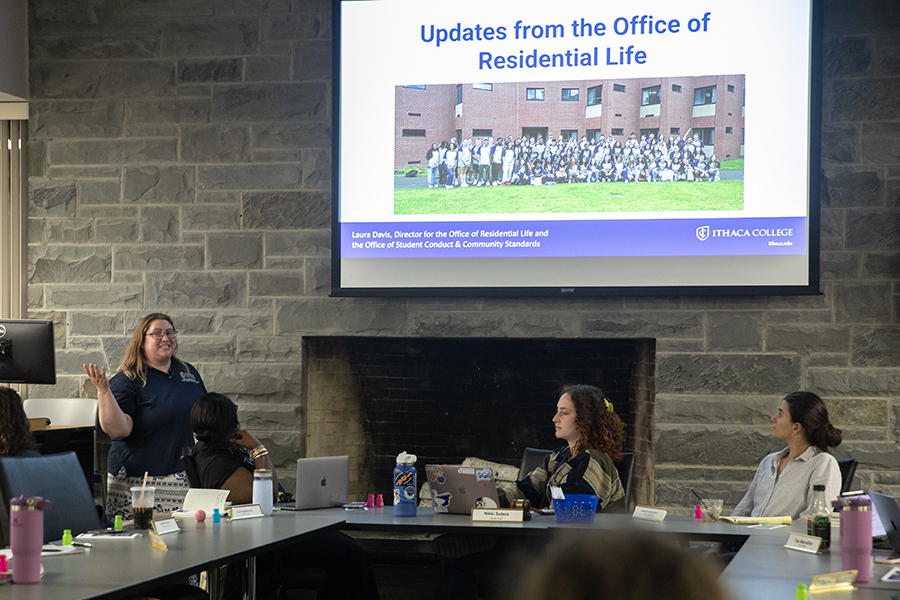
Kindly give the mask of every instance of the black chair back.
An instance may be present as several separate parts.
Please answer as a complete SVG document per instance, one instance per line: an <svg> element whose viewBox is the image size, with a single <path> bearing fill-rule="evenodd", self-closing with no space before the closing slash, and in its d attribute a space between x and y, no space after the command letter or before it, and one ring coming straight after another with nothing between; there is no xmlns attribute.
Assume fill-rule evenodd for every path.
<svg viewBox="0 0 900 600"><path fill-rule="evenodd" d="M621 460L615 464L625 493L625 508L626 512L631 513L632 509L632 498L631 498L635 458L635 453L632 451L623 451Z"/></svg>
<svg viewBox="0 0 900 600"><path fill-rule="evenodd" d="M518 480L522 480L537 467L541 465L545 457L552 454L552 450L539 449L527 447L523 453L518 476Z"/></svg>
<svg viewBox="0 0 900 600"><path fill-rule="evenodd" d="M851 490L853 480L858 464L858 460L850 458L842 459L838 458L837 461L842 477L841 494L842 494Z"/></svg>
<svg viewBox="0 0 900 600"><path fill-rule="evenodd" d="M203 486L197 471L196 464L192 452L192 448L189 446L184 446L182 449L181 461L188 480L189 486L193 488L203 488Z"/></svg>
<svg viewBox="0 0 900 600"><path fill-rule="evenodd" d="M0 526L4 546L9 546L9 512L11 499L20 496L40 496L52 502L52 507L44 511L44 543L61 539L64 530L69 528L74 536L100 527L100 518L84 473L74 451L37 457L0 457Z"/></svg>

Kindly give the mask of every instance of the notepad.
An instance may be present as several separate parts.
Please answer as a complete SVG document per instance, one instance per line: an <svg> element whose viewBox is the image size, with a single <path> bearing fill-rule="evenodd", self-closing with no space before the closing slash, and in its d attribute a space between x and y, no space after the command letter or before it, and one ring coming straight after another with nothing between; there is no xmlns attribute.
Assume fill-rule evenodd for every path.
<svg viewBox="0 0 900 600"><path fill-rule="evenodd" d="M107 539L134 539L143 537L142 533L124 531L122 532L113 532L109 533L99 532L93 532L83 533L76 536L75 539L80 540L89 540L92 542L96 540Z"/></svg>
<svg viewBox="0 0 900 600"><path fill-rule="evenodd" d="M211 516L215 508L219 508L220 514L225 514L226 499L230 492L229 490L192 488L187 491L182 509L172 511L172 516L178 518L193 518L197 510L203 510L207 515Z"/></svg>
<svg viewBox="0 0 900 600"><path fill-rule="evenodd" d="M793 519L789 516L757 517L741 516L720 516L718 520L740 525L744 524L748 525L757 524L791 524Z"/></svg>

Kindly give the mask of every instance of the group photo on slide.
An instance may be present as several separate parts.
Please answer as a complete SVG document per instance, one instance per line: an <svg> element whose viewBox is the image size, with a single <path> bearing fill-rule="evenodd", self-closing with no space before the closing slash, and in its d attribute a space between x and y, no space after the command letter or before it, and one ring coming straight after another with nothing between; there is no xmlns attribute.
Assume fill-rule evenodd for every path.
<svg viewBox="0 0 900 600"><path fill-rule="evenodd" d="M394 214L418 214L560 212L631 212L735 210L743 209L743 75L613 80L416 85L396 86ZM681 183L704 183L710 186L686 186Z"/></svg>

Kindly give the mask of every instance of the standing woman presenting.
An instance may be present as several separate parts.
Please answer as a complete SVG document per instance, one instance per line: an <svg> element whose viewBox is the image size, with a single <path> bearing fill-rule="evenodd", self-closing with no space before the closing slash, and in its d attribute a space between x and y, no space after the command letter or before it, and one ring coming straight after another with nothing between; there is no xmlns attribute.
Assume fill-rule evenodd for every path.
<svg viewBox="0 0 900 600"><path fill-rule="evenodd" d="M144 474L148 473L147 484L156 487L155 498L156 510L164 512L181 507L188 487L180 458L182 447L194 445L189 414L196 400L207 392L197 369L175 356L178 347L176 330L172 318L162 313L152 313L141 319L129 343L117 374L108 380L105 367L90 364L83 367L97 389L100 427L113 439L108 459L108 490L106 511L111 516L121 513L126 520L132 517L130 487L142 485Z"/></svg>

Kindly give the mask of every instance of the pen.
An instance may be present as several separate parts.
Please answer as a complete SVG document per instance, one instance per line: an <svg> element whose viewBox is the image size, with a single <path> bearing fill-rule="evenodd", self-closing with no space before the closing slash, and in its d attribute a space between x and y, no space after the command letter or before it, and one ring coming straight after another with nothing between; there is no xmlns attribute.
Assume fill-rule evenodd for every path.
<svg viewBox="0 0 900 600"><path fill-rule="evenodd" d="M74 546L92 548L93 544L90 543L73 541L72 544Z"/></svg>

